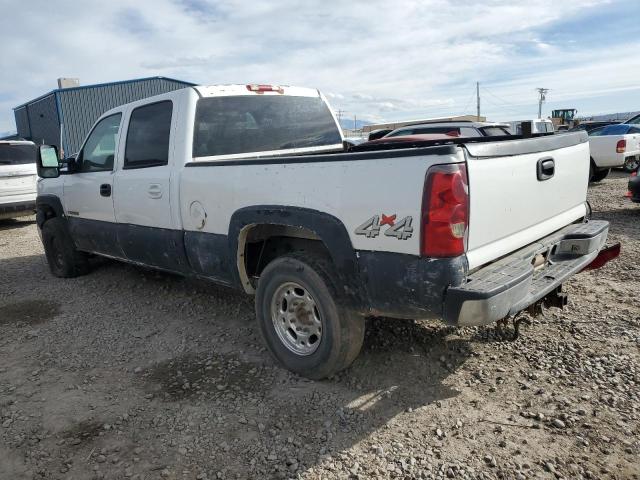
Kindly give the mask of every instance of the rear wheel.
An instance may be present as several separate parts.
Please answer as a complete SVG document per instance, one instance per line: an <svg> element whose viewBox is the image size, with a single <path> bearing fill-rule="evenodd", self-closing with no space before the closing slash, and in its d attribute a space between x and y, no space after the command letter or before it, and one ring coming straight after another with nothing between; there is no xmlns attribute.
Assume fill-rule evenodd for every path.
<svg viewBox="0 0 640 480"><path fill-rule="evenodd" d="M635 156L636 157L627 157L625 160L623 167L624 167L625 171L630 172L636 171L637 170L640 163L639 157Z"/></svg>
<svg viewBox="0 0 640 480"><path fill-rule="evenodd" d="M601 170L595 170L592 175L590 179L590 181L594 182L598 182L602 180L607 177L610 171L610 169L603 169Z"/></svg>
<svg viewBox="0 0 640 480"><path fill-rule="evenodd" d="M296 253L274 259L263 271L259 279L256 297L256 313L261 333L271 353L285 368L308 378L321 379L331 375L349 366L356 358L362 346L364 335L364 318L343 306L338 297L334 282L336 278L330 261L304 253Z"/></svg>
<svg viewBox="0 0 640 480"><path fill-rule="evenodd" d="M58 277L66 278L79 276L87 273L89 269L88 258L86 254L77 250L62 218L55 217L48 220L42 225L42 238L46 257L52 274Z"/></svg>

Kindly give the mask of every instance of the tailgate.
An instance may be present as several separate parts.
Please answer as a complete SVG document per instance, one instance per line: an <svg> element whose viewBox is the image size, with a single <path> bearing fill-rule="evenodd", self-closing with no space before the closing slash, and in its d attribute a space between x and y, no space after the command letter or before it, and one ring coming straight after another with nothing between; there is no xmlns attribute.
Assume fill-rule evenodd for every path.
<svg viewBox="0 0 640 480"><path fill-rule="evenodd" d="M489 143L466 144L470 203L467 259L471 270L501 257L552 233L584 216L589 172L589 145L586 133L579 132L526 139Z"/></svg>
<svg viewBox="0 0 640 480"><path fill-rule="evenodd" d="M32 193L36 193L36 183L37 177L35 165L29 164L27 165L0 165L0 197L5 201L11 201L7 197Z"/></svg>

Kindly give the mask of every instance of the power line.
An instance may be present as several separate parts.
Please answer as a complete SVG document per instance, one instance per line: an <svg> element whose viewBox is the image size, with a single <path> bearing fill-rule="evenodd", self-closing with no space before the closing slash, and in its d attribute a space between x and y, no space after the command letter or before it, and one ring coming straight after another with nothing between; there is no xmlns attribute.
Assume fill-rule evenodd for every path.
<svg viewBox="0 0 640 480"><path fill-rule="evenodd" d="M493 97L497 100L507 105L516 107L512 103L507 101L500 97L499 97L496 95L490 90L483 86L482 89L483 91L487 93Z"/></svg>

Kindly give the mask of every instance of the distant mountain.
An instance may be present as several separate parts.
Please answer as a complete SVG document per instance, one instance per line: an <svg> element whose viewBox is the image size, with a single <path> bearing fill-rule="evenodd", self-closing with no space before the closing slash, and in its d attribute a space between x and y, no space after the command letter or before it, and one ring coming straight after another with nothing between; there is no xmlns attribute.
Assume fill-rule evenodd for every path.
<svg viewBox="0 0 640 480"><path fill-rule="evenodd" d="M636 115L640 114L640 111L633 112L621 112L617 113L605 114L590 116L580 116L581 120L604 121L624 121Z"/></svg>
<svg viewBox="0 0 640 480"><path fill-rule="evenodd" d="M354 129L354 122L353 118L344 118L344 117L340 119L340 124L343 129L350 129L348 130ZM372 124L373 122L365 120L356 119L355 125L355 129L361 129L363 126Z"/></svg>

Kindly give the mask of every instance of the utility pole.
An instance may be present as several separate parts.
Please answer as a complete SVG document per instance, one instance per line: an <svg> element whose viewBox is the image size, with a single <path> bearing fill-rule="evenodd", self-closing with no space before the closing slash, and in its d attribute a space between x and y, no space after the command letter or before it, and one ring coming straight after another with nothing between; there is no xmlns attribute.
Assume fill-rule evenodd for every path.
<svg viewBox="0 0 640 480"><path fill-rule="evenodd" d="M355 113L354 116L354 128L353 126L354 133L357 129L357 121Z"/></svg>
<svg viewBox="0 0 640 480"><path fill-rule="evenodd" d="M480 121L480 97L479 86L479 82L476 82L476 86L477 102L477 121Z"/></svg>
<svg viewBox="0 0 640 480"><path fill-rule="evenodd" d="M546 95L550 89L546 88L537 88L537 90L539 94L539 99L538 104L539 102L538 114L538 118L542 118L542 103L546 101Z"/></svg>
<svg viewBox="0 0 640 480"><path fill-rule="evenodd" d="M344 113L345 112L341 109L338 109L337 113L336 111L336 115L338 120L339 125L341 125L341 120Z"/></svg>

